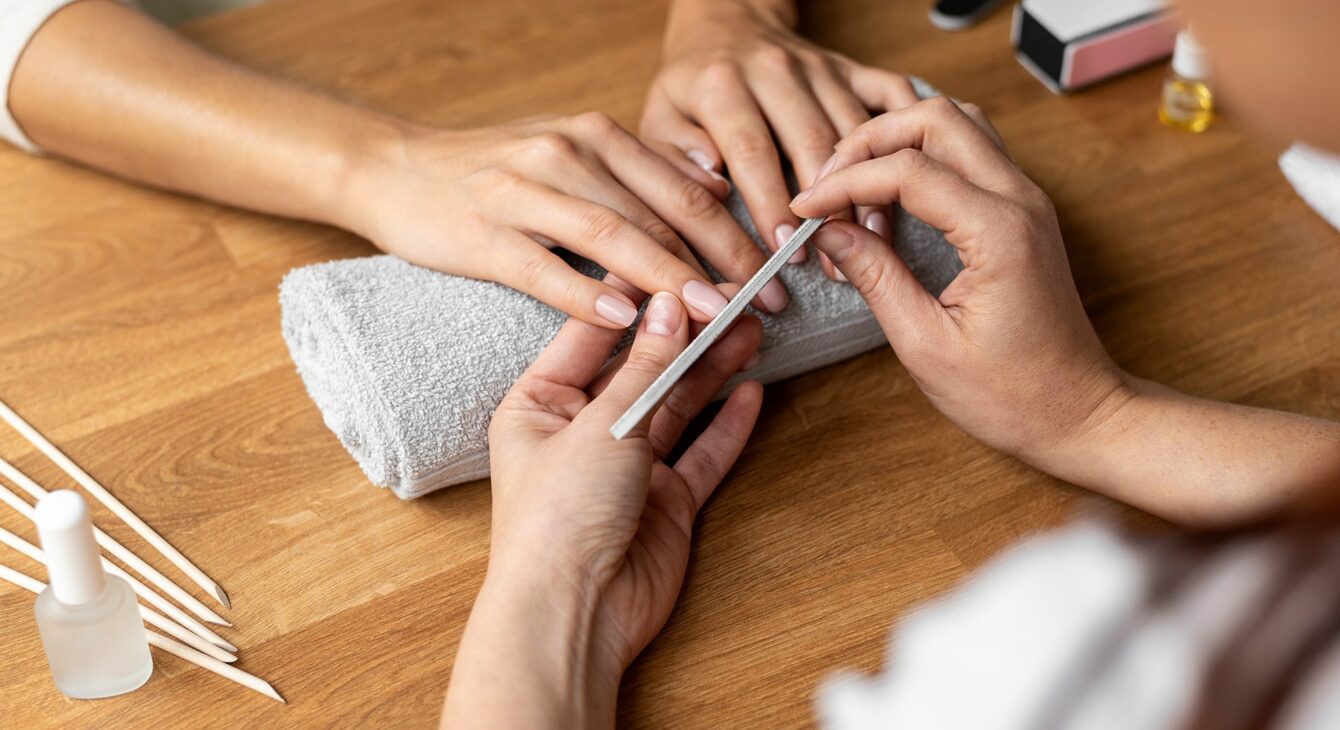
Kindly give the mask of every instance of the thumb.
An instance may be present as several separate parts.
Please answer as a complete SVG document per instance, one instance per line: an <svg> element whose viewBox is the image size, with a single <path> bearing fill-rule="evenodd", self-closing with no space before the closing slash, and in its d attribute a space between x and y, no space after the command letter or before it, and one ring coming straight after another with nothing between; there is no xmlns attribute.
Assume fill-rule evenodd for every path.
<svg viewBox="0 0 1340 730"><path fill-rule="evenodd" d="M896 352L906 348L926 334L928 329L937 326L944 314L942 305L927 292L889 243L873 232L847 221L834 220L822 225L811 242L830 259L866 301Z"/></svg>

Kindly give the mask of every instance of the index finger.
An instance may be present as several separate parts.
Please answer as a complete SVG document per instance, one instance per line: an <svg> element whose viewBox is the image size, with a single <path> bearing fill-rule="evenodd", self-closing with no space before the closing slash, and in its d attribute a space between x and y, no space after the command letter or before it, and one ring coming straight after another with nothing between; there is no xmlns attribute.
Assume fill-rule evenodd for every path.
<svg viewBox="0 0 1340 730"><path fill-rule="evenodd" d="M948 98L941 96L922 101L905 108L888 112L860 126L837 145L835 155L826 168L829 172L909 148L922 150L974 184L989 190L1007 189L1017 184L1022 174L985 131Z"/></svg>

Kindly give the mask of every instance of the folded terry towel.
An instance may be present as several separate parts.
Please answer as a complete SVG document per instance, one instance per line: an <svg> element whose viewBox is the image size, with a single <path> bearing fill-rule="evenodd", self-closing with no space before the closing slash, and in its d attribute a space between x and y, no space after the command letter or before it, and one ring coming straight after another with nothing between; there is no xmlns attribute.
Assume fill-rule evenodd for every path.
<svg viewBox="0 0 1340 730"><path fill-rule="evenodd" d="M508 389L554 335L567 316L526 295L497 284L437 273L386 255L306 266L290 272L281 284L282 331L298 371L327 424L375 484L388 486L404 499L488 475L487 428L493 412ZM830 282L812 256L801 266L786 266L780 275L791 294L791 305L779 315L761 315L765 332L758 365L727 385L727 389L745 377L768 383L839 361L884 344L883 335L861 298L850 285ZM895 247L927 289L937 295L962 268L956 253L937 230L898 210L894 219ZM737 194L733 193L727 205L757 243L758 238ZM597 276L604 273L588 260L567 256L582 272Z"/></svg>

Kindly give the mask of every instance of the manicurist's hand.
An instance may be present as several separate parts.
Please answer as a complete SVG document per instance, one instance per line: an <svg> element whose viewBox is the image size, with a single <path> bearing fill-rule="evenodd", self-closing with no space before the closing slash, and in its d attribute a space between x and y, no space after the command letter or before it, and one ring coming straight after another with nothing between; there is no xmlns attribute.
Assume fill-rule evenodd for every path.
<svg viewBox="0 0 1340 730"><path fill-rule="evenodd" d="M1340 512L1340 424L1299 415L1196 398L1124 372L1110 360L1086 317L1072 279L1053 208L1046 195L1021 172L1004 151L999 135L978 108L937 97L868 121L839 144L829 172L792 203L796 214L807 217L832 214L852 205L895 204L944 232L966 267L937 299L926 293L887 242L848 222L830 221L815 235L816 246L833 260L866 299L900 359L935 406L967 432L1050 473L1187 525L1227 525L1283 513Z"/></svg>
<svg viewBox="0 0 1340 730"><path fill-rule="evenodd" d="M727 186L672 149L668 159L648 148L604 114L591 113L470 130L405 129L360 162L352 179L345 224L392 253L425 267L509 285L589 323L607 327L627 327L637 314L633 302L613 286L575 272L550 249L558 245L593 260L643 292L673 291L687 303L692 320L708 322L727 302L705 274L689 245L731 282L745 283L764 258L717 198L727 195ZM789 299L780 281L773 281L754 301L765 311L781 311Z"/></svg>
<svg viewBox="0 0 1340 730"><path fill-rule="evenodd" d="M988 122L974 106L966 111L943 96L886 114L863 125L839 144L829 172L792 204L797 216L829 215L850 206L895 204L944 232L966 267L937 300L925 291L889 245L866 230L843 221L830 221L816 235L816 243L866 298L898 356L936 407L969 433L998 448L1033 459L1077 434L1100 406L1123 384L1120 375L1092 330L1074 285L1050 199L1010 160Z"/></svg>
<svg viewBox="0 0 1340 730"><path fill-rule="evenodd" d="M790 198L777 145L792 164L799 186L808 188L832 153L835 143L871 117L869 110L899 109L918 99L906 77L862 65L810 43L795 33L796 16L793 0L678 0L672 7L665 42L664 64L649 93L640 129L643 138L672 145L713 173L726 168L737 186L762 237L774 250L788 239L800 221L788 206ZM891 236L891 219L887 205L857 210L857 220L886 239ZM834 276L832 265L820 257L826 272Z"/></svg>
<svg viewBox="0 0 1340 730"><path fill-rule="evenodd" d="M615 700L622 671L665 624L683 581L694 517L741 452L760 408L762 388L752 381L737 387L705 430L672 462L665 461L689 422L755 351L762 337L759 320L744 317L692 370L649 420L622 441L608 434L612 423L688 343L691 326L682 303L670 293L654 295L628 356L612 374L600 372L620 333L571 319L498 407L490 429L493 519L488 573L460 644L444 714L444 726L569 727L613 726Z"/></svg>

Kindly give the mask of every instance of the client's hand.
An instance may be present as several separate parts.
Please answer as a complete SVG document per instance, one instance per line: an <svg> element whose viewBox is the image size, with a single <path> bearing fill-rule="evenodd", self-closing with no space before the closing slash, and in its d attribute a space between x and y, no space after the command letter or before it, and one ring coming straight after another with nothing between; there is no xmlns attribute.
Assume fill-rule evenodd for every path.
<svg viewBox="0 0 1340 730"><path fill-rule="evenodd" d="M369 145L373 153L359 157L338 222L406 260L441 271L506 284L594 325L622 328L633 322L637 311L631 299L609 284L577 273L549 249L558 245L587 257L643 292L672 291L684 299L694 320L706 322L726 304L680 235L730 282L744 283L766 259L719 201L729 188L677 152L668 159L649 149L605 115L591 114L460 131L405 126ZM779 311L789 302L782 284L775 280L754 302L765 311Z"/></svg>
<svg viewBox="0 0 1340 730"><path fill-rule="evenodd" d="M756 350L762 335L759 321L744 317L695 367L647 422L623 440L615 441L607 429L687 344L691 329L682 304L670 293L655 294L627 358L613 373L599 374L620 333L570 320L500 404L490 428L493 504L493 523L488 573L459 648L444 715L444 723L507 727L611 725L620 674L663 626L681 588L695 515L739 455L754 424L761 401L761 386L750 381L737 388L702 434L672 464L665 461L688 424Z"/></svg>
<svg viewBox="0 0 1340 730"><path fill-rule="evenodd" d="M1054 212L1048 197L1020 171L1004 151L997 134L977 108L940 97L871 120L839 144L827 174L792 203L796 214L807 217L829 215L852 205L900 204L906 211L943 231L966 267L937 300L926 292L888 244L861 228L842 221L828 222L816 235L816 247L827 253L867 300L897 354L935 406L966 431L996 447L1036 463L1045 461L1055 447L1082 434L1092 415L1122 387L1121 374L1105 352L1086 317L1072 279Z"/></svg>
<svg viewBox="0 0 1340 730"><path fill-rule="evenodd" d="M794 3L775 0L679 0L672 8L666 36L664 66L651 87L639 132L646 139L675 146L710 171L720 170L723 162L737 185L762 236L774 250L789 238L799 221L787 207L790 199L774 137L791 162L799 185L804 189L813 182L838 140L869 119L871 109L899 109L918 99L910 83L903 76L866 66L812 44L795 34ZM892 234L888 206L858 210L858 220L886 239ZM826 273L836 275L829 261L820 257Z"/></svg>

